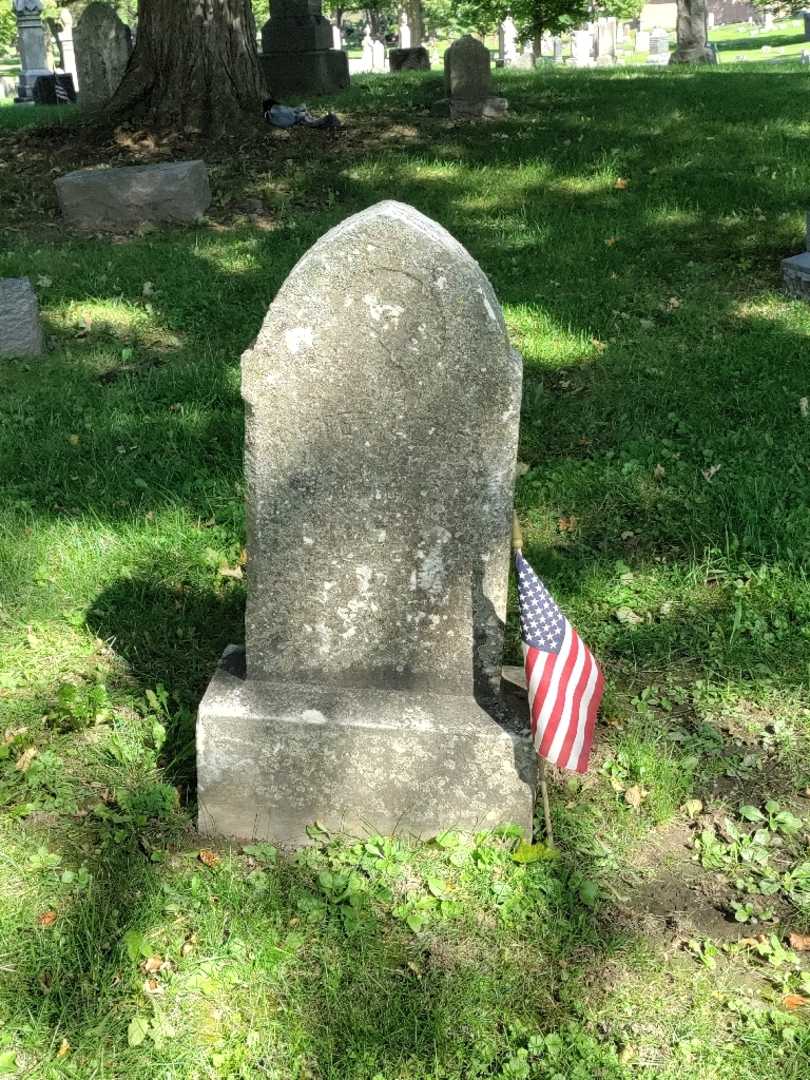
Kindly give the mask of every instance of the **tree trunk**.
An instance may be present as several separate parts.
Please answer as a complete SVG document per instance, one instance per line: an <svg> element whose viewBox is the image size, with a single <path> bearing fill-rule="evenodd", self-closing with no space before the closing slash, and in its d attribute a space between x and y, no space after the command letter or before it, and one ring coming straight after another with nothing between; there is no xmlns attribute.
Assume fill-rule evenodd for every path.
<svg viewBox="0 0 810 1080"><path fill-rule="evenodd" d="M424 17L422 0L409 0L403 5L407 13L409 24L411 31L411 43L412 47L423 45L424 31Z"/></svg>
<svg viewBox="0 0 810 1080"><path fill-rule="evenodd" d="M222 131L246 116L259 116L262 91L257 55L256 28L250 0L139 0L136 46L123 79L107 110L116 118L128 118L158 129L192 130L212 134Z"/></svg>
<svg viewBox="0 0 810 1080"><path fill-rule="evenodd" d="M670 64L685 63L689 64L714 62L714 55L708 46L707 11L706 0L677 0L677 46L670 58Z"/></svg>

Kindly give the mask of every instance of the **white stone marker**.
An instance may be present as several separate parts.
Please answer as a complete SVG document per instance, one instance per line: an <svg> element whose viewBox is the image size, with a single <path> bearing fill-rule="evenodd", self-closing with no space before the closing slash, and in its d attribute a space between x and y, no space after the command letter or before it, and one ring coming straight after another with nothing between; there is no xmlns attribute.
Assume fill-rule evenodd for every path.
<svg viewBox="0 0 810 1080"><path fill-rule="evenodd" d="M197 731L200 829L205 833L266 838L291 845L306 843L306 826L318 820L330 831L430 835L447 828L470 830L514 821L530 833L535 761L522 719L514 720L499 695L521 386L521 360L511 347L498 300L478 264L444 229L409 206L385 201L339 224L303 256L280 289L255 343L242 359L242 391L247 407L246 452L248 545L245 672L229 652L200 704Z"/></svg>

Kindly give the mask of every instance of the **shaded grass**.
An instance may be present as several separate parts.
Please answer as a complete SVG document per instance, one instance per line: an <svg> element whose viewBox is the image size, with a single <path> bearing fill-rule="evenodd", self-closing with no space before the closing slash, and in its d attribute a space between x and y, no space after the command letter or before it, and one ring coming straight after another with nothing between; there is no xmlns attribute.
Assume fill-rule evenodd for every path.
<svg viewBox="0 0 810 1080"><path fill-rule="evenodd" d="M0 1051L13 1050L21 1067L53 1076L72 1063L76 1075L380 1077L801 1077L808 1069L808 1032L772 987L746 992L758 962L731 958L715 972L696 964L664 925L650 931L642 911L622 921L631 858L695 796L714 814L775 795L804 811L807 764L808 613L807 310L780 293L778 259L801 248L807 183L808 85L800 69L497 73L513 112L503 123L459 126L428 117L439 76L361 77L335 102L347 125L336 141L308 131L262 142L244 160L211 147L214 224L127 237L118 243L57 231L47 160L57 139L60 170L72 162L55 135L0 138L0 150L43 155L33 171L0 171L13 233L0 252L0 275L29 274L37 285L52 349L42 362L7 361L0 369L0 730L11 732L0 760L0 970ZM238 565L243 541L239 359L293 262L331 225L389 196L409 202L450 228L490 275L526 367L518 501L530 557L602 660L609 680L593 777L557 783L553 802L563 858L520 867L503 841L482 839L461 867L436 846L415 847L391 869L337 843L293 863L228 852L211 869L199 862L187 815L193 808L193 709L224 645L241 637L243 586L220 570ZM428 877L450 882L461 911L411 932L396 907L430 897ZM358 871L369 898L357 926L321 890L318 873ZM127 932L143 934L151 954L171 961L152 990ZM77 685L84 703L102 686L108 705L60 706L63 685ZM255 222L238 211L242 199L260 197L267 209ZM126 1034L137 1017L151 1025L142 1044L129 1047ZM93 878L83 886L61 877L85 864ZM647 792L637 813L623 797L632 785ZM167 779L183 792L182 810L163 789ZM58 866L38 866L40 847L60 858ZM790 910L784 924L806 927L806 913ZM519 656L514 621L509 624L509 659ZM28 748L39 752L26 770L14 768Z"/></svg>

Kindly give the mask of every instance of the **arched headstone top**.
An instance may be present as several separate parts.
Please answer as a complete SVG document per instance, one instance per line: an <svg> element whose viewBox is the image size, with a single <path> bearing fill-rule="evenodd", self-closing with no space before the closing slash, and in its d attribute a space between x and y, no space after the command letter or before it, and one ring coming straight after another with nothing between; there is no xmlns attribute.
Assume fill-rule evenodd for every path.
<svg viewBox="0 0 810 1080"><path fill-rule="evenodd" d="M388 200L344 221L319 240L295 266L273 302L254 346L242 357L243 392L247 405L248 540L247 670L255 677L292 679L310 665L326 683L468 692L499 680L509 554L512 494L520 401L521 363L511 347L498 300L479 264L446 230L411 207Z"/></svg>

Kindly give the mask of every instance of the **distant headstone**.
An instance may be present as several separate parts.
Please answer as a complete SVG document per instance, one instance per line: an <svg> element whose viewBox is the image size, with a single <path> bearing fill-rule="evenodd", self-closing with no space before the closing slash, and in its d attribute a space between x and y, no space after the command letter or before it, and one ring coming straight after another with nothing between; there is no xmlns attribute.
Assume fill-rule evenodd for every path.
<svg viewBox="0 0 810 1080"><path fill-rule="evenodd" d="M576 67L588 67L593 66L593 55L594 43L593 36L589 30L576 30L571 33L572 64Z"/></svg>
<svg viewBox="0 0 810 1080"><path fill-rule="evenodd" d="M802 11L803 25L803 36L805 41L810 41L810 11Z"/></svg>
<svg viewBox="0 0 810 1080"><path fill-rule="evenodd" d="M81 228L116 231L135 227L148 222L192 222L200 219L210 204L211 196L207 169L204 162L200 160L108 169L79 170L67 174L55 181L58 203L67 224Z"/></svg>
<svg viewBox="0 0 810 1080"><path fill-rule="evenodd" d="M0 76L0 100L15 97L18 90L18 83L14 78L7 76Z"/></svg>
<svg viewBox="0 0 810 1080"><path fill-rule="evenodd" d="M553 61L560 64L563 60L563 46L561 37L555 36L552 41L553 47Z"/></svg>
<svg viewBox="0 0 810 1080"><path fill-rule="evenodd" d="M774 12L767 10L763 14L763 29L766 31L772 30L774 25Z"/></svg>
<svg viewBox="0 0 810 1080"><path fill-rule="evenodd" d="M708 12L707 15L706 25L708 30L714 29L716 22L716 16L714 12Z"/></svg>
<svg viewBox="0 0 810 1080"><path fill-rule="evenodd" d="M107 3L93 2L83 12L75 28L76 63L79 76L80 104L83 109L97 109L103 107L111 99L121 82L132 51L132 39L130 30Z"/></svg>
<svg viewBox="0 0 810 1080"><path fill-rule="evenodd" d="M806 50L802 50L800 57L800 65L806 65L810 64L810 51Z"/></svg>
<svg viewBox="0 0 810 1080"><path fill-rule="evenodd" d="M649 31L641 30L636 31L635 47L635 51L643 53L649 52L650 42L650 35Z"/></svg>
<svg viewBox="0 0 810 1080"><path fill-rule="evenodd" d="M595 53L598 66L614 65L616 57L616 19L612 17L600 17L596 21Z"/></svg>
<svg viewBox="0 0 810 1080"><path fill-rule="evenodd" d="M48 18L48 25L56 41L59 53L61 71L72 76L74 89L78 89L78 80L73 33L73 16L68 8L63 7L58 10L58 18Z"/></svg>
<svg viewBox="0 0 810 1080"><path fill-rule="evenodd" d="M433 835L446 828L473 830L510 822L531 830L533 766L530 744L499 698L509 558L509 543L521 389L521 362L510 346L498 300L479 266L445 230L410 207L385 201L349 219L330 231L297 263L273 302L255 344L242 357L242 392L247 405L246 457L248 530L246 664L230 649L200 704L197 726L200 831L301 845L314 821L331 832Z"/></svg>
<svg viewBox="0 0 810 1080"><path fill-rule="evenodd" d="M468 34L453 43L444 54L444 70L445 86L448 96L445 102L436 103L435 111L444 111L445 106L449 107L450 116L455 119L496 118L505 114L507 109L506 99L491 96L491 72L489 51L481 41Z"/></svg>
<svg viewBox="0 0 810 1080"><path fill-rule="evenodd" d="M381 73L386 70L386 52L384 42L375 38L372 42L372 72Z"/></svg>
<svg viewBox="0 0 810 1080"><path fill-rule="evenodd" d="M509 66L513 64L518 56L518 35L517 28L511 16L509 16L499 25L499 53L504 65Z"/></svg>
<svg viewBox="0 0 810 1080"><path fill-rule="evenodd" d="M349 86L348 55L341 49L333 48L332 25L322 14L322 0L271 0L270 18L262 29L262 52L258 56L266 90L276 97L282 99L291 94L317 95L334 93Z"/></svg>
<svg viewBox="0 0 810 1080"><path fill-rule="evenodd" d="M367 24L362 41L362 68L364 72L369 72L373 70L373 41L370 28Z"/></svg>
<svg viewBox="0 0 810 1080"><path fill-rule="evenodd" d="M44 347L37 298L29 278L0 278L0 357L37 357L41 355Z"/></svg>
<svg viewBox="0 0 810 1080"><path fill-rule="evenodd" d="M516 55L515 59L511 61L511 66L519 70L532 70L536 65L536 60L531 42L524 46L523 51Z"/></svg>
<svg viewBox="0 0 810 1080"><path fill-rule="evenodd" d="M430 70L430 58L427 49L423 46L413 46L409 48L393 48L388 51L389 71L394 72L412 70Z"/></svg>
<svg viewBox="0 0 810 1080"><path fill-rule="evenodd" d="M665 65L669 63L669 36L667 31L661 28L656 28L650 32L649 45L649 52L648 63L660 65Z"/></svg>
<svg viewBox="0 0 810 1080"><path fill-rule="evenodd" d="M46 48L45 31L42 20L43 0L12 0L12 9L16 17L17 31L17 42L20 59L20 71L17 100L22 103L33 103L33 90L37 78L51 74Z"/></svg>
<svg viewBox="0 0 810 1080"><path fill-rule="evenodd" d="M402 12L400 19L398 41L399 48L405 50L410 49L411 45L411 30L408 21L407 13Z"/></svg>

